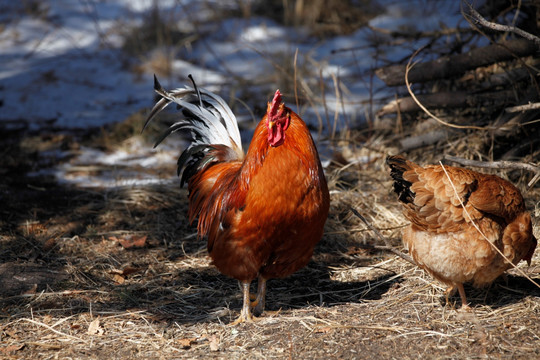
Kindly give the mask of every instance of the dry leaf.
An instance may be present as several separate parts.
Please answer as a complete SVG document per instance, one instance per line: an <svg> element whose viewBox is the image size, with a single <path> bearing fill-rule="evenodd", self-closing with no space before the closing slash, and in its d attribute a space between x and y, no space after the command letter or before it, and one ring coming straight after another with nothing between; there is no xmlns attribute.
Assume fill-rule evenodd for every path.
<svg viewBox="0 0 540 360"><path fill-rule="evenodd" d="M212 335L208 337L208 339L211 352L212 351L218 351L219 349L219 344L220 342L218 337L214 335Z"/></svg>
<svg viewBox="0 0 540 360"><path fill-rule="evenodd" d="M25 295L35 294L37 289L38 284L33 284L32 288L29 289L23 292L22 294Z"/></svg>
<svg viewBox="0 0 540 360"><path fill-rule="evenodd" d="M324 326L326 327L320 327L314 330L316 331L313 332L318 333L326 333L330 332L333 328L329 326Z"/></svg>
<svg viewBox="0 0 540 360"><path fill-rule="evenodd" d="M109 239L113 240L117 240L120 244L120 245L126 249L133 248L141 248L145 246L146 244L147 235L142 236L130 235L126 235L123 239L119 239L115 237L110 237Z"/></svg>
<svg viewBox="0 0 540 360"><path fill-rule="evenodd" d="M113 269L108 272L109 274L113 275L113 280L114 280L116 284L123 284L125 281L127 276L131 274L135 273L139 271L139 269L134 267L128 266L126 266L123 270L115 269Z"/></svg>
<svg viewBox="0 0 540 360"><path fill-rule="evenodd" d="M197 338L185 338L178 340L178 341L180 345L183 349L188 349L192 346L191 345L196 343Z"/></svg>
<svg viewBox="0 0 540 360"><path fill-rule="evenodd" d="M44 252L45 251L48 251L52 249L56 244L56 239L54 238L50 238L44 243L42 248Z"/></svg>
<svg viewBox="0 0 540 360"><path fill-rule="evenodd" d="M6 347L0 348L0 352L5 353L14 352L20 350L24 347L24 344L20 344L16 345L10 345Z"/></svg>
<svg viewBox="0 0 540 360"><path fill-rule="evenodd" d="M87 333L90 335L99 335L99 336L103 335L104 331L102 327L100 325L99 318L95 318L90 324Z"/></svg>
<svg viewBox="0 0 540 360"><path fill-rule="evenodd" d="M135 273L139 271L139 268L134 267L130 266L126 266L123 270L122 273L123 276L127 276L131 274Z"/></svg>
<svg viewBox="0 0 540 360"><path fill-rule="evenodd" d="M117 274L114 274L113 277L113 281L118 285L120 285L124 283L125 282L125 278L121 275Z"/></svg>

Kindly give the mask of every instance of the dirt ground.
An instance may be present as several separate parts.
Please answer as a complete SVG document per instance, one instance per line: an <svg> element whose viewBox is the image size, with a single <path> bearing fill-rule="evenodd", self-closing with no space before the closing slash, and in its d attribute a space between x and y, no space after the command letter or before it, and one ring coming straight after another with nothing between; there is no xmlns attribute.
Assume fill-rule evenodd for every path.
<svg viewBox="0 0 540 360"><path fill-rule="evenodd" d="M241 296L237 282L222 275L209 263L204 240L198 239L186 219L186 192L175 179L169 185L131 186L112 189L80 188L59 183L48 173L35 173L40 169L50 169L71 161L70 156L59 159L42 155L66 148L75 156L87 146L103 147L102 134L64 135L55 134L27 135L15 131L2 137L0 196L0 358L46 359L175 358L260 359L396 358L403 359L434 358L486 358L531 359L540 357L540 289L513 269L487 289L466 288L473 312L459 311L460 297L452 297L450 305L445 305L442 286L420 270L393 254L374 249L372 245L384 245L348 210L352 205L401 250L400 229L406 222L393 195L381 153L364 149L371 160L367 164L329 168L327 174L331 190L332 205L324 236L309 266L286 279L269 281L266 311L255 324L228 325L239 315ZM525 193L528 208L533 211L536 237L540 236L538 226L540 191L537 187ZM540 255L536 252L531 267L519 265L535 282L540 283ZM89 175L108 169L89 165L71 169ZM171 177L175 170L175 162L159 170ZM114 141L112 147L120 146L130 139Z"/></svg>

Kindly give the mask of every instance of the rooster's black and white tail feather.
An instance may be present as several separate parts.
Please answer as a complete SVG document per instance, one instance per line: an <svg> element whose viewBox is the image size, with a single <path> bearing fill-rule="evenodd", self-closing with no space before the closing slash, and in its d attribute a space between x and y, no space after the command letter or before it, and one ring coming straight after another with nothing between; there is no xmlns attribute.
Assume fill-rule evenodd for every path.
<svg viewBox="0 0 540 360"><path fill-rule="evenodd" d="M226 159L231 160L240 160L244 157L240 134L236 118L231 109L221 97L207 90L197 87L191 77L194 87L187 86L170 91L165 90L154 75L154 90L162 97L155 105L151 111L144 125L143 129L164 109L171 103L176 103L181 110L184 117L171 125L159 138L153 147L158 146L168 135L180 130L189 130L191 134L191 143L181 155L178 161L178 174L185 168L182 178L182 183L196 172L205 167L216 159L209 153L218 145L224 145L226 149Z"/></svg>
<svg viewBox="0 0 540 360"><path fill-rule="evenodd" d="M188 129L192 131L193 140L192 146L206 144L222 144L232 148L242 150L241 140L236 118L231 109L221 97L207 90L200 88L192 88L187 86L169 92L162 87L154 75L154 88L157 93L163 97L156 103L148 117L143 129L154 119L156 115L164 109L172 102L178 104L183 110L183 112L186 117L173 124L160 138L155 145L156 146L170 134L181 129Z"/></svg>

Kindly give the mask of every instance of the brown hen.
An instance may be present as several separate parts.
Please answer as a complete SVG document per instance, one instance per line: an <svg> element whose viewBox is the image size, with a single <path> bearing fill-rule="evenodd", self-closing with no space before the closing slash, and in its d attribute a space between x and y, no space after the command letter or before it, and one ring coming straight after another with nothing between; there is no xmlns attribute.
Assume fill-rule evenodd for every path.
<svg viewBox="0 0 540 360"><path fill-rule="evenodd" d="M498 276L521 260L525 260L530 264L537 242L532 232L531 216L527 211L520 191L513 185L497 176L484 174L466 169L448 166L430 165L422 167L400 156L389 156L387 160L394 183L394 189L404 207L404 215L412 223L403 230L403 241L417 265L448 286L445 293L447 302L449 294L457 289L460 295L463 309L469 308L462 283L471 282L476 287L486 286L493 282ZM497 249L507 258L501 256Z"/></svg>

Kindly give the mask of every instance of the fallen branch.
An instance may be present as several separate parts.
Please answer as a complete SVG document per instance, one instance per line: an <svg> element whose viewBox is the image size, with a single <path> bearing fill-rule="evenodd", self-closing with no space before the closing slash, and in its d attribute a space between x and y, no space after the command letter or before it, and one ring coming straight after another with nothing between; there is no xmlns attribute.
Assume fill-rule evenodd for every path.
<svg viewBox="0 0 540 360"><path fill-rule="evenodd" d="M534 173L535 175L532 180L528 183L528 187L532 187L540 178L540 166L534 164L501 160L499 161L483 161L471 160L453 156L445 155L443 160L448 160L463 165L483 168L502 169L524 170L529 171Z"/></svg>
<svg viewBox="0 0 540 360"><path fill-rule="evenodd" d="M421 31L408 28L404 30L398 29L387 29L374 26L368 24L367 27L371 30L378 33L389 36L393 38L400 38L412 39L416 40L422 38L439 38L443 36L447 36L459 34L466 34L475 31L469 27L455 28L443 28L435 30L429 31Z"/></svg>
<svg viewBox="0 0 540 360"><path fill-rule="evenodd" d="M465 92L441 92L432 94L418 95L416 96L419 102L425 106L431 108L448 108L471 107L486 105L505 104L503 103L515 100L515 92L511 90L493 92L478 94L472 94ZM406 97L391 101L382 107L378 113L379 116L398 112L405 113L419 111L422 109L412 97Z"/></svg>
<svg viewBox="0 0 540 360"><path fill-rule="evenodd" d="M377 237L384 242L386 246L377 246L378 249L390 251L391 252L405 260L416 266L416 264L410 256L394 248L387 238L385 237L374 227L355 209L351 207L350 209L352 213L363 221L370 230L374 232Z"/></svg>
<svg viewBox="0 0 540 360"><path fill-rule="evenodd" d="M484 27L497 31L504 32L511 32L531 41L535 42L537 46L540 46L540 38L534 35L514 26L504 25L488 21L483 17L475 10L471 4L467 3L471 16L470 16L475 23L479 24Z"/></svg>
<svg viewBox="0 0 540 360"><path fill-rule="evenodd" d="M464 74L466 71L498 62L531 55L538 51L538 46L533 42L523 39L515 39L494 44L472 50L466 53L442 57L436 60L417 64L413 70L409 74L409 81L415 83L421 83L438 79L453 77ZM376 75L389 86L398 86L406 84L404 75L406 71L407 65L394 65L377 69Z"/></svg>
<svg viewBox="0 0 540 360"><path fill-rule="evenodd" d="M453 156L445 155L444 159L458 163L467 166L479 167L483 168L504 169L514 169L525 170L530 171L536 173L540 172L540 166L535 165L533 164L517 162L507 161L483 161L471 160Z"/></svg>
<svg viewBox="0 0 540 360"><path fill-rule="evenodd" d="M414 136L407 137L399 140L399 147L401 152L405 152L425 146L431 145L436 143L444 139L448 138L448 136L456 133L446 128L441 129L433 131Z"/></svg>
<svg viewBox="0 0 540 360"><path fill-rule="evenodd" d="M518 112L527 111L540 109L540 103L536 102L538 103L532 103L521 105L510 107L506 108L505 111L509 113L513 113Z"/></svg>

